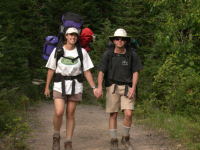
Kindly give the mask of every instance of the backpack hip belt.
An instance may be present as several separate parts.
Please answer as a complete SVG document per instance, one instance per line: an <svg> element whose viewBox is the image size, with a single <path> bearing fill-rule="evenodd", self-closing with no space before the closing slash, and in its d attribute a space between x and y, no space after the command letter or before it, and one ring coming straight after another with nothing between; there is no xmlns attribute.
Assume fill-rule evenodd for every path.
<svg viewBox="0 0 200 150"><path fill-rule="evenodd" d="M59 73L56 73L55 75L54 82L61 82L62 90L62 96L65 96L66 95L65 88L65 80L72 80L72 92L71 93L72 95L75 94L75 79L76 79L80 82L82 83L83 82L83 78L82 74L80 74L76 76L64 76Z"/></svg>
<svg viewBox="0 0 200 150"><path fill-rule="evenodd" d="M133 86L131 85L132 83L123 82L119 81L112 80L110 81L114 84L114 88L112 94L114 94L118 85L124 85L125 87L124 96L127 96L128 92L128 86Z"/></svg>

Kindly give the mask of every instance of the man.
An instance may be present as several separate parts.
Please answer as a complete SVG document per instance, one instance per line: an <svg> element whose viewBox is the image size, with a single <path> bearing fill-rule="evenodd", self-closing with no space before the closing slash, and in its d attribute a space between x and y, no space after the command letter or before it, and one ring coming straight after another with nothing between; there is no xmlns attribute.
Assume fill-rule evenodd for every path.
<svg viewBox="0 0 200 150"><path fill-rule="evenodd" d="M124 148L128 150L132 150L133 148L130 142L130 137L129 133L131 126L132 122L132 118L134 107L134 103L135 97L136 87L138 80L138 71L142 69L142 66L139 58L135 52L128 47L131 37L127 36L127 32L123 29L119 28L114 32L114 36L110 36L109 38L114 45L114 49L108 49L103 55L100 66L100 70L98 76L98 96L102 96L102 86L103 80L105 80L106 92L106 112L110 114L109 121L109 130L111 138L111 150L118 150L117 127L117 118L120 107L124 114L123 126L123 130L121 142Z"/></svg>

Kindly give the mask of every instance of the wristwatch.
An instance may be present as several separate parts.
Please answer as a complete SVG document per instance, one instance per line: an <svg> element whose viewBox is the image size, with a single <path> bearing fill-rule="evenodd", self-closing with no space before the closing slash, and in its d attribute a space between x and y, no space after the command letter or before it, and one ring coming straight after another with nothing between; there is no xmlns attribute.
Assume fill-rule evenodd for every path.
<svg viewBox="0 0 200 150"><path fill-rule="evenodd" d="M95 87L97 86L94 86L90 88L94 89L97 88Z"/></svg>

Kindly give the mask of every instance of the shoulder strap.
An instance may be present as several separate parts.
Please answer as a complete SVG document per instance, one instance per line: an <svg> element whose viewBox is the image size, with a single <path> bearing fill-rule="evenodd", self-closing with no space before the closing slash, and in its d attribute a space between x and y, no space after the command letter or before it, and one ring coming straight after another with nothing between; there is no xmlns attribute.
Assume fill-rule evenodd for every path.
<svg viewBox="0 0 200 150"><path fill-rule="evenodd" d="M110 49L107 49L108 52L108 56L109 60L108 58L109 62L114 55L114 49L113 48L109 48Z"/></svg>
<svg viewBox="0 0 200 150"><path fill-rule="evenodd" d="M64 55L63 43L62 40L63 42L62 36L60 33L58 36L59 41L58 39L58 42L55 53L54 58L56 58L56 65L57 67L57 62L60 58L61 57Z"/></svg>
<svg viewBox="0 0 200 150"><path fill-rule="evenodd" d="M132 66L133 56L133 52L131 48L127 50L127 54L129 63L128 62L129 66L129 67L132 73Z"/></svg>
<svg viewBox="0 0 200 150"><path fill-rule="evenodd" d="M114 49L112 48L107 49L108 53L106 54L108 55L107 60L108 66L110 70L112 67L112 60L111 62L113 55L114 57Z"/></svg>
<svg viewBox="0 0 200 150"><path fill-rule="evenodd" d="M58 61L63 55L64 57L64 49L63 48L57 47L55 53L54 57L56 58L56 67L58 62Z"/></svg>
<svg viewBox="0 0 200 150"><path fill-rule="evenodd" d="M57 67L57 63L59 59L63 56L64 56L64 49L59 46L56 48L55 56L54 56L56 59L56 65ZM77 46L78 57L73 59L72 61L73 61L79 57L81 62L81 70L83 73L83 57L82 50L80 46Z"/></svg>
<svg viewBox="0 0 200 150"><path fill-rule="evenodd" d="M82 49L79 44L78 46L77 44L77 49L78 55L80 59L81 63L81 68L82 74L84 69L83 66L84 68L83 63L83 58Z"/></svg>

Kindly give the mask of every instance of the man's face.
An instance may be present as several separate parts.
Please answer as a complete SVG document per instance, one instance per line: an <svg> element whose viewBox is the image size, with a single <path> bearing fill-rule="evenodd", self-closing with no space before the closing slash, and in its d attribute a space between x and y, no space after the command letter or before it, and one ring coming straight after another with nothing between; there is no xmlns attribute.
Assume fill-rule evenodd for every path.
<svg viewBox="0 0 200 150"><path fill-rule="evenodd" d="M122 37L118 37L114 38L113 42L117 48L123 48L126 43L126 38Z"/></svg>

